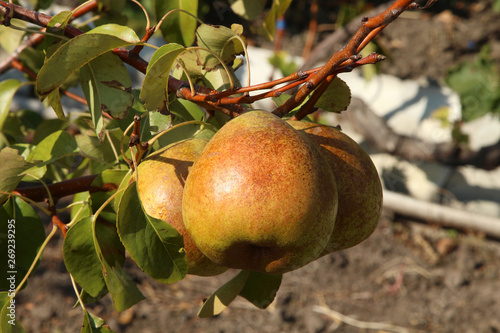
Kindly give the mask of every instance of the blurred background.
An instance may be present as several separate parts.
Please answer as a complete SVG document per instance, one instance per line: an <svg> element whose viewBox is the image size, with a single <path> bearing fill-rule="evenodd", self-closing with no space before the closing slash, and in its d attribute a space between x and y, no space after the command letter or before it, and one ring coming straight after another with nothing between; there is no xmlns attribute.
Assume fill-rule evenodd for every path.
<svg viewBox="0 0 500 333"><path fill-rule="evenodd" d="M465 228L455 228L423 215L398 212L397 203L385 208L378 228L371 237L358 246L326 256L296 271L286 274L275 302L267 310L259 310L242 300L237 300L220 315L211 319L200 319L196 315L205 297L234 275L234 270L210 279L192 276L172 285L162 285L143 273L130 261L126 266L147 299L121 314L115 311L108 296L87 308L102 319L116 332L477 332L500 332L500 247L497 236L480 228L480 222ZM500 218L500 15L500 0L469 1L439 0L429 9L405 12L363 50L364 56L374 51L388 58L377 65L366 66L341 76L351 88L353 101L349 109L340 115L319 111L312 116L316 120L341 127L370 153L386 190L406 195L419 203L431 203L475 214L478 221L484 216ZM378 14L390 5L391 1L368 1L294 0L278 25L273 41L259 34L262 16L246 20L234 12L237 1L200 1L199 16L206 23L226 25L241 23L248 41L253 84L324 64L334 52L347 43L360 24L361 17ZM62 259L62 239L57 239L47 248L40 266L25 291L18 295L18 319L29 332L78 332L81 324L81 309L73 307L76 299ZM133 4L126 4L115 19L122 24L127 16L128 23L141 37L145 24L143 16ZM403 139L410 144L407 149L396 149L388 144ZM7 53L5 29L0 40ZM242 66L240 75L243 83L248 74ZM60 2L61 6L74 7L75 2ZM152 6L153 0L143 1L145 6Z"/></svg>

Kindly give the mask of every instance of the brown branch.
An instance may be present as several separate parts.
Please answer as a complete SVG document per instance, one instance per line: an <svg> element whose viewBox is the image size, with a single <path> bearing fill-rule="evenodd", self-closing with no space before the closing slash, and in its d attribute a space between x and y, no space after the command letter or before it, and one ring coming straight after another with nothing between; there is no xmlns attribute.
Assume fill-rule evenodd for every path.
<svg viewBox="0 0 500 333"><path fill-rule="evenodd" d="M107 191L113 189L108 186L104 186L101 188L91 187L92 183L97 176L98 175L91 175L74 179L62 181L61 182L47 185L50 192L55 201L60 198L80 192L91 191ZM16 188L14 192L37 202L41 202L49 197L45 187L40 185L30 187Z"/></svg>

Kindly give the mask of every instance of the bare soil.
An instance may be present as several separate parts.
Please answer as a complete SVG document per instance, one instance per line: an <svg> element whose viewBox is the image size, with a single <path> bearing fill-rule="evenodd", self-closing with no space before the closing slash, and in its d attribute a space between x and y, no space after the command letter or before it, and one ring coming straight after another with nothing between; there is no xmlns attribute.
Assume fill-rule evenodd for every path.
<svg viewBox="0 0 500 333"><path fill-rule="evenodd" d="M387 323L400 327L393 330L400 332L471 332L489 333L500 332L500 243L478 234L459 232L404 219L385 211L378 228L370 238L358 246L326 256L296 271L285 274L275 302L267 310L258 310L243 299L238 299L220 315L211 319L200 319L196 315L205 297L234 275L235 270L216 277L206 278L190 276L178 283L167 285L154 281L143 273L129 259L127 269L137 282L147 299L121 314L114 311L109 296L87 307L92 313L103 318L115 332L343 332L370 332L375 323ZM429 76L440 81L448 68L458 61L472 58L482 45L491 43L493 59L500 60L500 24L499 15L491 10L487 1L448 10L440 7L439 11L405 16L390 25L379 41L389 59L382 66L383 72L404 77ZM62 239L52 242L45 252L40 266L27 287L17 297L17 318L29 332L79 332L82 321L82 313L79 307L73 308L76 298L62 260ZM339 321L319 311L333 310L350 318Z"/></svg>

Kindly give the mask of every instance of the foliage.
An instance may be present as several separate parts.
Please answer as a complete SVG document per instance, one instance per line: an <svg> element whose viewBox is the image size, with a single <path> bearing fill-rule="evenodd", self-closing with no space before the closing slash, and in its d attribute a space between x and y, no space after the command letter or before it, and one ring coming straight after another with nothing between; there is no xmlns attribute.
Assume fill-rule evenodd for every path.
<svg viewBox="0 0 500 333"><path fill-rule="evenodd" d="M8 221L16 220L17 259L15 264L17 293L36 267L41 252L59 227L65 237L62 251L67 270L71 275L83 314L82 332L111 332L102 320L88 312L85 305L109 294L117 311L123 311L145 298L125 269L126 251L141 269L159 282L172 283L183 279L188 271L182 236L166 222L146 215L136 189L134 170L143 157L171 143L195 136L209 138L233 116L245 111L251 103L261 98L274 97L278 105L284 105L291 97L282 92L275 81L266 86L272 92L265 96L249 96L248 92L261 89L250 87L244 94L235 74L246 55L246 42L242 25L214 26L197 22L198 1L145 1L145 8L136 1L133 5L144 10L148 21L143 39L128 25L122 12L128 5L125 0L88 1L73 11L65 11L51 18L36 14L30 20L48 28L43 42L29 40L19 57L12 58L26 75L26 82L12 79L0 81L0 204L0 247L2 255L6 246ZM239 295L259 308L265 308L274 300L283 276L242 271L209 297L199 312L202 317L217 315ZM358 63L353 54L344 55L338 66L320 77L313 71L292 76L287 82L302 84L310 74L314 86L321 84L327 77L331 78L319 93L306 96L287 110L292 115L301 109L314 110L316 106L332 112L343 112L350 102L350 91L346 84L335 76L338 72L349 71L356 66L379 61L376 57ZM268 11L264 10L265 1L231 0L234 12L246 19L263 18L263 34L270 38L274 35L276 19L283 15L291 2L274 0ZM12 111L10 106L15 94L26 85L34 86L34 93L54 110L54 118L45 118L31 110ZM0 31L2 46L12 52L21 41L18 31L3 27ZM71 212L71 220L61 224L55 205L59 198L74 193L73 203L64 209ZM72 26L72 18L92 11L98 19L88 21L78 30ZM45 237L42 221L32 205L52 218L53 230ZM125 63L146 74L140 87L135 87ZM61 102L66 95L84 104L78 112L69 112ZM159 47L146 43L158 28L166 43ZM2 21L6 25L13 23L7 13L8 4L0 1ZM144 47L156 49L149 62L143 61L139 54ZM12 295L2 291L0 297L3 313ZM35 9L51 7L53 1L33 1ZM375 21L380 27L393 16L387 15ZM1 315L0 328L11 327L6 324L7 316ZM81 91L86 98L75 97L69 89ZM149 26L151 16L155 19L160 26ZM48 197L48 208L37 203ZM36 186L38 192L18 186ZM1 291L10 289L2 279ZM34 37L32 28L25 34ZM24 29L17 21L14 26ZM14 329L23 331L17 324Z"/></svg>
<svg viewBox="0 0 500 333"><path fill-rule="evenodd" d="M474 61L465 62L454 67L448 74L446 78L446 83L459 94L462 106L462 116L464 121L470 121L476 119L489 113L496 114L500 114L500 74L490 57L490 50L489 46L485 46Z"/></svg>

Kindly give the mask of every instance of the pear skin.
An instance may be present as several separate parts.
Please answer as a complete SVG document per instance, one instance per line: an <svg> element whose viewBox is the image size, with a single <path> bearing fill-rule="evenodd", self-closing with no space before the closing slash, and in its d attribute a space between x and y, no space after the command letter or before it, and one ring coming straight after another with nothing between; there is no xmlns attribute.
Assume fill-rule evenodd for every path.
<svg viewBox="0 0 500 333"><path fill-rule="evenodd" d="M207 139L193 138L171 144L157 153L151 155L139 164L137 171L138 175L137 186L140 199L146 213L155 218L163 220L175 228L183 237L188 264L188 274L207 276L217 275L227 270L227 268L219 266L209 259L198 249L189 235L184 225L182 215L182 198L185 181L188 176L189 170L207 143Z"/></svg>
<svg viewBox="0 0 500 333"><path fill-rule="evenodd" d="M185 225L198 248L213 261L225 267L253 270L273 274L282 274L301 267L314 260L323 252L333 231L337 210L337 188L330 166L317 147L302 133L295 130L280 118L266 111L250 111L235 118L223 126L213 137L194 164L186 181L182 206Z"/></svg>
<svg viewBox="0 0 500 333"><path fill-rule="evenodd" d="M376 169L369 155L353 140L337 128L309 122L288 120L288 123L295 129L307 134L312 141L319 145L330 164L336 179L339 195L337 220L330 241L322 255L351 247L360 243L371 235L377 226L380 217L382 205L382 186Z"/></svg>

